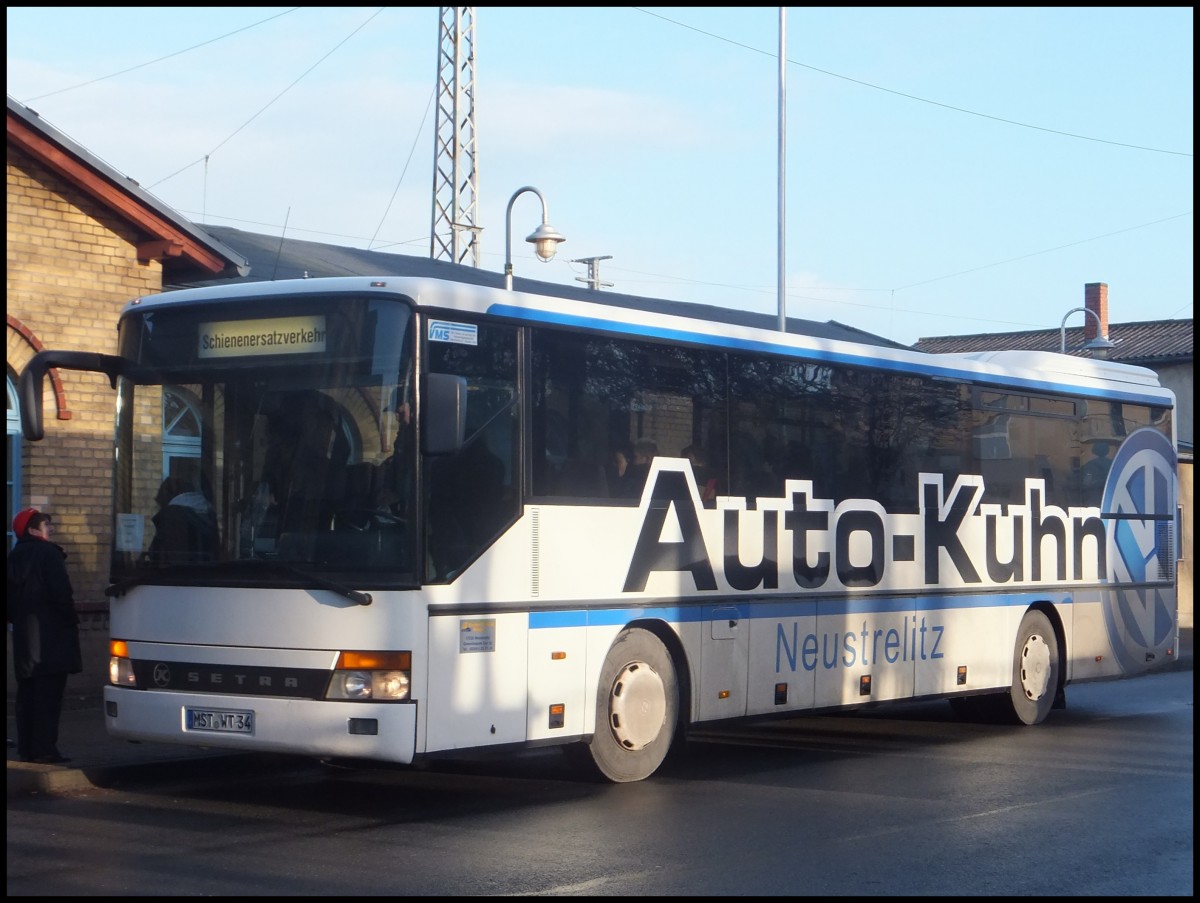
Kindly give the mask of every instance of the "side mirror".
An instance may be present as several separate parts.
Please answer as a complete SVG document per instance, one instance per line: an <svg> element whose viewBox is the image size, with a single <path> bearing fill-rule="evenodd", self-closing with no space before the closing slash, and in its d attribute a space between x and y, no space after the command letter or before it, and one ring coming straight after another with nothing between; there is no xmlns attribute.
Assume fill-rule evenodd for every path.
<svg viewBox="0 0 1200 903"><path fill-rule="evenodd" d="M441 373L429 373L424 378L424 391L421 398L422 452L432 455L451 455L460 451L464 442L466 426L467 381L464 377Z"/></svg>
<svg viewBox="0 0 1200 903"><path fill-rule="evenodd" d="M20 374L19 392L22 433L28 441L39 441L44 437L43 420L43 389L45 374L50 368L56 368L105 373L109 378L110 384L115 390L117 378L125 370L126 360L116 356L91 352L55 351L38 351Z"/></svg>

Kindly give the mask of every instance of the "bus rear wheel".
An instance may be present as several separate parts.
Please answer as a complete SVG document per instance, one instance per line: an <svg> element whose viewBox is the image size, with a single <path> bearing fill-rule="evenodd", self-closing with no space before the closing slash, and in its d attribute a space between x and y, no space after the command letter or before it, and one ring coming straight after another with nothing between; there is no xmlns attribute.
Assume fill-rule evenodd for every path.
<svg viewBox="0 0 1200 903"><path fill-rule="evenodd" d="M671 655L660 639L647 629L631 628L618 635L607 655L600 675L595 728L592 738L583 747L591 764L601 777L615 783L640 781L654 773L664 760L673 742L678 718L679 696L678 681Z"/></svg>
<svg viewBox="0 0 1200 903"><path fill-rule="evenodd" d="M1061 666L1057 638L1054 628L1045 614L1031 609L1023 617L1014 647L1012 687L1009 694L1014 716L1018 721L1027 725L1038 724L1045 720L1054 704L1059 688Z"/></svg>

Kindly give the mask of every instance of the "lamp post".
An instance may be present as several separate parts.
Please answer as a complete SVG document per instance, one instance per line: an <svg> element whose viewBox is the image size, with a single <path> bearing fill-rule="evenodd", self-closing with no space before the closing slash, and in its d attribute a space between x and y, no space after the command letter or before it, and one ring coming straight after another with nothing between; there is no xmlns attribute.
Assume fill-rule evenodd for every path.
<svg viewBox="0 0 1200 903"><path fill-rule="evenodd" d="M1094 357L1102 359L1107 358L1108 352L1116 345L1102 334L1103 324L1097 312L1085 307L1077 307L1068 311L1061 322L1060 333L1060 353L1066 353L1066 323L1071 314L1078 312L1083 312L1095 319L1097 327L1097 336L1084 346L1084 350L1090 351Z"/></svg>
<svg viewBox="0 0 1200 903"><path fill-rule="evenodd" d="M565 241L565 237L552 228L547 221L547 209L545 201L538 189L531 186L524 186L516 191L509 200L506 211L505 289L512 291L511 228L511 213L514 202L522 193L531 192L537 196L542 205L542 224L525 240L535 245L535 253L544 263L552 259L556 251L557 244Z"/></svg>

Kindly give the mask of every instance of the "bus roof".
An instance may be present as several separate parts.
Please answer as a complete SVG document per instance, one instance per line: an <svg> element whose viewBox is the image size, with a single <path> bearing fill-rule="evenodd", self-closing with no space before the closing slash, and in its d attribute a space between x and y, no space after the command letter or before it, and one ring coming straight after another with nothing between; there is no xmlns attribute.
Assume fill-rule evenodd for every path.
<svg viewBox="0 0 1200 903"><path fill-rule="evenodd" d="M675 302L670 312L638 305L610 303L615 297L603 292L586 301L557 294L538 294L446 279L386 275L377 277L358 276L237 282L170 291L133 300L123 309L122 316L163 307L197 303L225 304L251 297L284 299L313 294L376 294L408 297L420 307L450 315L455 311L498 316L517 321L721 348L733 351L802 357L807 362L878 368L937 378L980 381L1032 392L1062 392L1107 397L1115 393L1131 401L1173 406L1173 393L1160 386L1157 373L1147 368L1050 352L1019 350L934 355L899 345L888 346L808 333L788 332L697 316L701 307Z"/></svg>

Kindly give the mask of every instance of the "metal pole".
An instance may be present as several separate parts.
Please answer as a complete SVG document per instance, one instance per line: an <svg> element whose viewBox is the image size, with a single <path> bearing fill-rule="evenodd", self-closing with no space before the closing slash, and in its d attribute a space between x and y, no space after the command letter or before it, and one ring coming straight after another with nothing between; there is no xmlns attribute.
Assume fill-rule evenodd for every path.
<svg viewBox="0 0 1200 903"><path fill-rule="evenodd" d="M777 253L778 271L778 329L783 332L787 332L786 292L786 143L786 7L779 7L779 45L778 176L778 249Z"/></svg>
<svg viewBox="0 0 1200 903"><path fill-rule="evenodd" d="M546 218L546 206L543 198L538 189L532 186L525 186L516 190L509 200L506 211L505 254L505 284L506 290L512 291L512 277L513 267L511 257L511 211L514 203L518 196L525 192L531 192L537 195L542 207L543 223Z"/></svg>
<svg viewBox="0 0 1200 903"><path fill-rule="evenodd" d="M1060 353L1066 353L1066 326L1067 320L1074 312L1083 312L1096 320L1098 333L1099 335L1103 325L1098 315L1093 311L1085 307L1078 307L1070 309L1063 318L1060 329Z"/></svg>
<svg viewBox="0 0 1200 903"><path fill-rule="evenodd" d="M1096 317L1096 324L1098 328L1100 323L1100 318L1085 307L1072 307L1062 319L1062 324L1058 333L1058 353L1063 354L1067 354L1067 319L1074 313L1078 313L1083 310L1086 313L1091 313L1091 316Z"/></svg>

